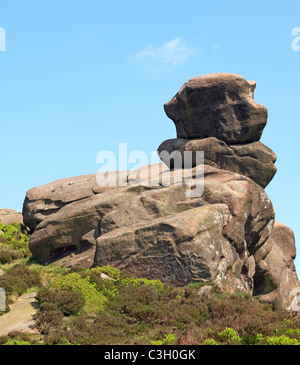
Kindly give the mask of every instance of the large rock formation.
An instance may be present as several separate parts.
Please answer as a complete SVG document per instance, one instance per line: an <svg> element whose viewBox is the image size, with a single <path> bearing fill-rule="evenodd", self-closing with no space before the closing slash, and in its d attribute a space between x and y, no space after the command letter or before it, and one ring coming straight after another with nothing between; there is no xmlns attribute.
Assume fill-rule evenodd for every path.
<svg viewBox="0 0 300 365"><path fill-rule="evenodd" d="M135 275L150 278L158 278L165 282L181 285L195 281L216 282L226 290L247 292L255 295L279 308L286 308L292 303L291 291L299 285L293 262L295 255L295 244L293 234L289 228L276 222L274 209L263 188L275 174L275 154L258 141L266 121L266 109L252 101L254 85L235 75L214 75L200 78L184 87L166 109L182 125L179 129L199 131L186 135L188 139L180 137L173 142L164 142L165 151L205 151L204 165L176 166L161 164L146 166L137 171L118 173L118 184L114 186L102 186L103 178L113 180L114 173L88 175L64 179L27 191L23 209L24 221L33 233L30 240L30 250L41 264L54 263L69 266L75 265L94 266L112 265ZM203 110L213 109L219 107L221 128L214 113L206 115ZM189 90L194 90L189 100ZM198 100L199 94L204 100ZM196 98L199 87L201 91Z"/></svg>
<svg viewBox="0 0 300 365"><path fill-rule="evenodd" d="M198 280L213 281L229 274L234 266L234 276L229 280L234 280L237 287L253 288L252 277L247 277L250 256L263 244L270 234L274 220L274 210L263 189L246 177L229 172L225 174L219 170L206 165L204 173L204 193L196 199L186 198L186 189L191 189L196 180L203 180L202 175L194 177L195 168L185 172L185 180L179 170L171 171L171 183L163 184L163 172L157 175L158 186L137 185L119 186L67 204L54 213L48 215L47 206L51 206L50 201L58 202L52 185L44 186L45 191L53 191L53 197L47 195L47 205L40 204L40 210L35 212L35 218L28 222L32 229L36 227L30 241L30 247L34 255L42 263L49 263L62 257L64 252L74 252L75 256L71 259L89 265L114 265L139 275L153 278L158 277L173 283L182 284ZM31 190L28 194L33 197L40 192L41 188ZM75 177L73 187L76 192L77 186ZM25 207L33 203L29 199ZM42 215L44 219L36 226ZM27 216L24 211L24 218L27 222Z"/></svg>

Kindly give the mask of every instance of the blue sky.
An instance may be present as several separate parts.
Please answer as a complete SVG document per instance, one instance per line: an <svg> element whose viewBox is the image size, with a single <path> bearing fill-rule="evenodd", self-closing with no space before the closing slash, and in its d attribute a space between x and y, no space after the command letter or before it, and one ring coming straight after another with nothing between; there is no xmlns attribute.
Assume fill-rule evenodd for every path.
<svg viewBox="0 0 300 365"><path fill-rule="evenodd" d="M1 158L0 207L21 210L26 190L62 178L97 172L96 155L103 150L118 151L119 142L128 142L128 151L142 150L148 153L155 151L163 140L176 137L175 128L163 111L163 104L171 99L185 81L195 76L215 72L232 72L257 82L255 100L268 108L269 118L261 140L278 154L277 173L266 190L275 207L276 219L294 229L297 247L300 252L299 197L298 190L300 174L298 167L300 83L300 53L292 50L292 30L300 25L300 1L254 0L250 2L233 1L154 0L150 2L131 0L97 0L3 0L0 4L0 26L6 33L6 52L0 51L0 114ZM295 260L300 273L300 253Z"/></svg>

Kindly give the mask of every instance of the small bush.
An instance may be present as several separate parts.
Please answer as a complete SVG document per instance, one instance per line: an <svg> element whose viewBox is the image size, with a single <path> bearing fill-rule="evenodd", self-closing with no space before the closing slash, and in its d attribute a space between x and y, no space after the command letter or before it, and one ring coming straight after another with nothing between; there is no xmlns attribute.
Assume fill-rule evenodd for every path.
<svg viewBox="0 0 300 365"><path fill-rule="evenodd" d="M237 344L241 343L242 340L241 339L238 335L236 331L234 329L227 327L223 330L223 331L219 333L220 340L228 344L232 344L233 343Z"/></svg>
<svg viewBox="0 0 300 365"><path fill-rule="evenodd" d="M26 283L22 278L9 275L6 274L1 277L0 278L0 287L4 288L6 292L6 295L15 295L19 296L23 294L27 289L28 287Z"/></svg>
<svg viewBox="0 0 300 365"><path fill-rule="evenodd" d="M81 310L85 304L85 300L80 292L67 289L60 291L57 289L42 288L37 292L36 298L39 303L41 311L51 311L60 310L63 314L67 316L74 315L78 315Z"/></svg>
<svg viewBox="0 0 300 365"><path fill-rule="evenodd" d="M0 287L4 288L7 296L15 295L19 296L23 294L29 287L39 286L41 282L39 273L29 269L23 264L16 265L6 271L5 275L0 277Z"/></svg>
<svg viewBox="0 0 300 365"><path fill-rule="evenodd" d="M218 344L214 339L210 338L209 338L205 340L204 340L202 344L203 345L218 345Z"/></svg>
<svg viewBox="0 0 300 365"><path fill-rule="evenodd" d="M22 257L19 251L10 248L6 245L0 248L0 263L3 264L9 264L13 262L13 261Z"/></svg>
<svg viewBox="0 0 300 365"><path fill-rule="evenodd" d="M294 329L288 329L285 331L285 335L289 337L290 338L294 338L298 340L299 342L300 340L300 329L298 328Z"/></svg>
<svg viewBox="0 0 300 365"><path fill-rule="evenodd" d="M176 336L172 334L167 334L167 336L166 334L162 340L151 341L151 344L154 345L169 345L174 343L176 339Z"/></svg>
<svg viewBox="0 0 300 365"><path fill-rule="evenodd" d="M263 338L263 335L259 333L253 336L247 335L246 335L242 337L242 344L245 345L256 345L262 342Z"/></svg>
<svg viewBox="0 0 300 365"><path fill-rule="evenodd" d="M152 285L145 285L137 286L134 284L127 283L127 284L119 288L119 292L110 303L110 308L124 316L129 323L143 323L149 325L153 325L164 316L164 306L165 306L163 294L158 292Z"/></svg>
<svg viewBox="0 0 300 365"><path fill-rule="evenodd" d="M0 222L0 229L3 233L0 234L0 252L2 257L1 259L1 263L11 263L10 259L14 259L13 257L17 255L19 256L18 258L26 257L30 256L29 243L29 238L27 234L26 227L19 223L14 223L7 225L5 225ZM3 250L9 252L11 256L8 256L8 253L1 253ZM8 261L3 262L7 259Z"/></svg>
<svg viewBox="0 0 300 365"><path fill-rule="evenodd" d="M104 305L107 299L102 293L98 291L96 285L90 281L90 277L88 276L84 278L77 273L73 272L63 276L59 277L53 281L50 287L55 289L56 288L62 292L68 290L74 292L79 292L82 296L85 301L85 304L83 309L85 313L91 314L95 314L104 308Z"/></svg>
<svg viewBox="0 0 300 365"><path fill-rule="evenodd" d="M50 333L54 330L58 329L62 326L63 320L63 315L61 311L59 310L51 310L47 311L40 311L34 316L35 322L35 327L39 330L41 334L46 335Z"/></svg>
<svg viewBox="0 0 300 365"><path fill-rule="evenodd" d="M38 286L41 284L41 280L40 275L38 272L31 270L24 264L18 264L7 270L6 275L21 278L26 284L28 288Z"/></svg>

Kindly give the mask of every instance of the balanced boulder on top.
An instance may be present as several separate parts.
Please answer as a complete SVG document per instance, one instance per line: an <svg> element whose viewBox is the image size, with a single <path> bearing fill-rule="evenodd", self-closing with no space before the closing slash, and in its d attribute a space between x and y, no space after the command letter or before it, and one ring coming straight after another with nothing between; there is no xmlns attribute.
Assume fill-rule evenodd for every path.
<svg viewBox="0 0 300 365"><path fill-rule="evenodd" d="M253 81L248 81L238 75L227 73L216 73L192 78L184 84L178 93L168 102L163 106L168 117L174 121L177 132L177 137L182 138L193 138L198 139L210 137L215 137L227 143L233 144L254 142L259 140L267 121L267 109L253 100L256 83Z"/></svg>
<svg viewBox="0 0 300 365"><path fill-rule="evenodd" d="M276 156L274 152L259 141L267 120L267 109L253 100L256 83L252 81L247 81L239 75L224 73L217 73L193 78L186 82L173 99L164 105L167 115L174 121L177 132L177 138L164 141L158 148L159 157L171 168L184 167L185 161L183 157L185 151L192 151L192 159L188 167L197 165L196 151L204 151L204 163L219 168L239 173L250 178L263 187L267 186L276 173ZM178 150L182 157L177 166L173 158L166 157L163 151L167 151L169 155Z"/></svg>

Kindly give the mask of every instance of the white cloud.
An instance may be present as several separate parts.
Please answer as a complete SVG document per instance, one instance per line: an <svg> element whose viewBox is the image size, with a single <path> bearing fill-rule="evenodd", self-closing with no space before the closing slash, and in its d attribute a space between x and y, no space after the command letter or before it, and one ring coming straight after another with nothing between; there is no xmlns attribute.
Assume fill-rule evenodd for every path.
<svg viewBox="0 0 300 365"><path fill-rule="evenodd" d="M177 37L168 42L167 42L160 46L154 45L150 45L135 55L135 58L141 60L145 59L146 60L150 60L161 63L176 66L185 63L194 52L195 54L195 49L189 47L185 41L181 37Z"/></svg>

